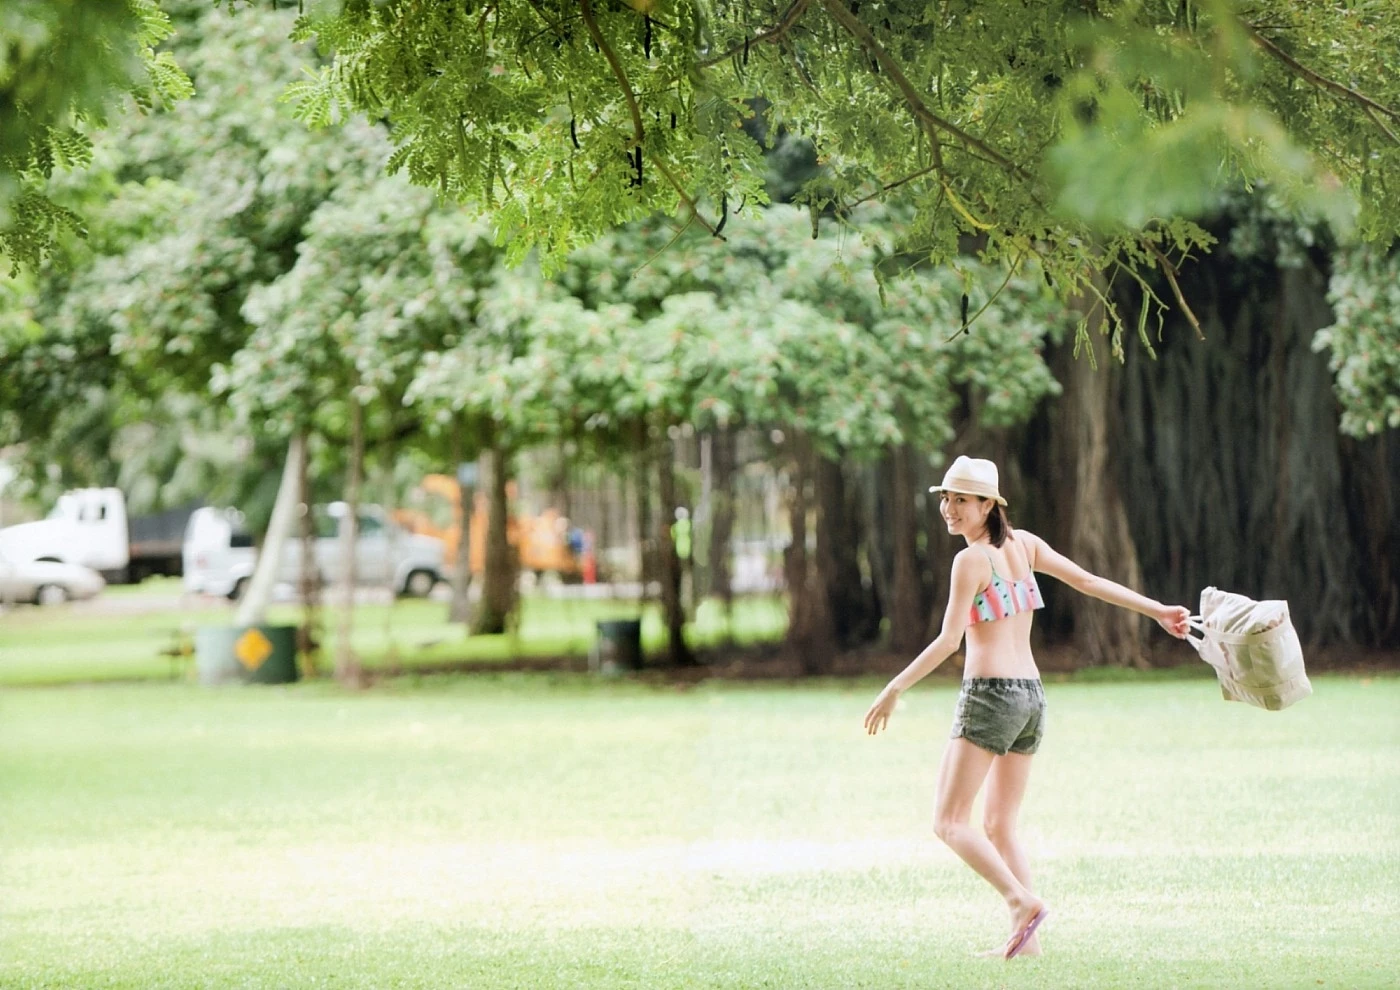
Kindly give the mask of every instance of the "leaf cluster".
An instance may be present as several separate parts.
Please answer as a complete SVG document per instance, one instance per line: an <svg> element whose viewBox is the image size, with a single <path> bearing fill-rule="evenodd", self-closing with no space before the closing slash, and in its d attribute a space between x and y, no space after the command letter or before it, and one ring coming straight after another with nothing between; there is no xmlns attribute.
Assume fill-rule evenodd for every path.
<svg viewBox="0 0 1400 990"><path fill-rule="evenodd" d="M1389 428L1400 428L1400 256L1359 247L1336 256L1328 293L1336 321L1315 334L1313 349L1330 351L1329 364L1335 376L1335 390L1342 408L1341 431L1362 438Z"/></svg>
<svg viewBox="0 0 1400 990"><path fill-rule="evenodd" d="M155 0L8 0L0 14L0 255L10 260L12 276L22 265L37 266L52 249L59 232L85 233L84 218L49 198L45 185L55 172L86 167L93 160L92 132L106 126L110 110L123 95L144 111L184 99L193 93L191 82L169 53L155 50L171 33L171 22Z"/></svg>
<svg viewBox="0 0 1400 990"><path fill-rule="evenodd" d="M397 150L390 163L421 183L488 211L514 262L537 248L547 270L558 270L572 249L624 223L662 211L722 238L731 215L765 201L765 151L755 136L801 137L814 148L823 169L796 193L813 214L859 224L859 205L875 199L907 212L902 248L935 264L953 261L966 237L980 238L987 261L1036 265L1065 300L1095 295L1100 279L1120 274L1140 281L1152 309L1187 303L1152 293L1146 274L1160 271L1179 298L1176 270L1212 240L1192 219L1210 212L1228 189L1265 182L1292 207L1325 215L1337 230L1387 242L1400 224L1393 178L1400 151L1400 76L1387 61L1400 46L1400 8L1388 4L1296 5L1287 0L1085 3L848 3L843 0L687 0L599 4L561 0L461 5L386 0L311 11L299 24L299 37L314 39L333 59L292 94L303 117L319 125L355 110L390 121ZM1134 318L1100 297L1117 353Z"/></svg>

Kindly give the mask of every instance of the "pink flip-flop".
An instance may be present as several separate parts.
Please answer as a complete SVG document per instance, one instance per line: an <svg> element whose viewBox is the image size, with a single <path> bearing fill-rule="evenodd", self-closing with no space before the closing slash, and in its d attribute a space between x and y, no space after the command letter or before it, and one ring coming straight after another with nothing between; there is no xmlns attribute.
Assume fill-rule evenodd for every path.
<svg viewBox="0 0 1400 990"><path fill-rule="evenodd" d="M1005 959L1009 960L1015 957L1029 940L1041 923L1048 915L1048 909L1042 908L1012 939L1005 952Z"/></svg>

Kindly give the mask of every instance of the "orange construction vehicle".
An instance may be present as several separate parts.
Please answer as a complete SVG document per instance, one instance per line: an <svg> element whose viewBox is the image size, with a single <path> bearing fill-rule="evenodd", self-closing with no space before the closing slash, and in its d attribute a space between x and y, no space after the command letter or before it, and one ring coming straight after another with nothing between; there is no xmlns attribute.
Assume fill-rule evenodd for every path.
<svg viewBox="0 0 1400 990"><path fill-rule="evenodd" d="M582 562L570 539L570 522L551 507L536 516L507 516L507 541L519 552L521 568L542 575L550 571L571 582L582 579ZM460 536L457 518L460 488L456 479L445 474L426 475L414 494L415 507L394 509L393 519L407 531L441 539L446 546L447 569L451 570ZM472 573L479 576L484 570L489 507L489 499L484 492L476 492L470 520L469 558Z"/></svg>

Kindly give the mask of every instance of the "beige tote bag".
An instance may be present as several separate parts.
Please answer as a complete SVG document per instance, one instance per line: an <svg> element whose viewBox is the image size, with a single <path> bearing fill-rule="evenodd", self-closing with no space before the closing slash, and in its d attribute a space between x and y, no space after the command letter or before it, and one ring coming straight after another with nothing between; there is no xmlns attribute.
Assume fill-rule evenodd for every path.
<svg viewBox="0 0 1400 990"><path fill-rule="evenodd" d="M1225 699L1244 702L1271 711L1280 710L1313 693L1305 672L1301 646L1289 615L1287 602L1280 600L1256 601L1244 596L1208 587L1201 593L1200 614L1190 618L1190 628L1200 636L1188 636L1188 640L1204 660L1215 669Z"/></svg>

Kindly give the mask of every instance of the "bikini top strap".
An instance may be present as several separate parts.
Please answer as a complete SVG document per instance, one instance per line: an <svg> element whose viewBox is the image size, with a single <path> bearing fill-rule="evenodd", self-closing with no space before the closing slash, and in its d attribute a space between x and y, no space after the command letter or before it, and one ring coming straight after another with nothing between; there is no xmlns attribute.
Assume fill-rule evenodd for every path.
<svg viewBox="0 0 1400 990"><path fill-rule="evenodd" d="M993 579L995 580L1000 578L996 570L995 563L991 555L985 546L979 547L987 558L992 571Z"/></svg>

